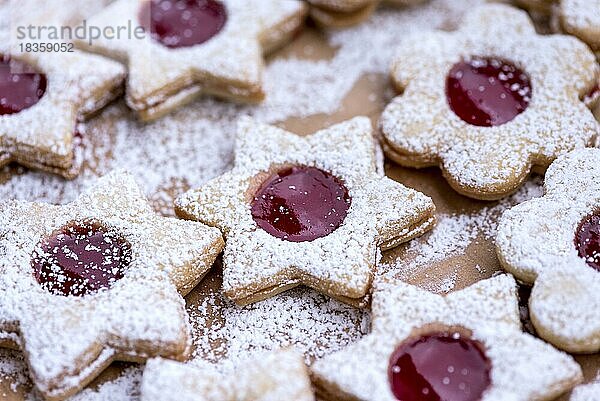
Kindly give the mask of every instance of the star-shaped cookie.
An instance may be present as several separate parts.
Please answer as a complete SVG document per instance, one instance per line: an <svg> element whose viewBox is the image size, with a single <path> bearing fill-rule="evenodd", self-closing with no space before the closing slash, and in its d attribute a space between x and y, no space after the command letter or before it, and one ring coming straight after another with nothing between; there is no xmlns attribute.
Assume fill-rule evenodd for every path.
<svg viewBox="0 0 600 401"><path fill-rule="evenodd" d="M545 195L520 204L505 212L500 221L496 240L498 256L504 268L521 280L534 286L530 300L530 312L532 321L539 335L560 348L573 352L598 352L600 348L600 320L597 315L600 308L600 149L591 148L574 151L557 159L547 171L545 181Z"/></svg>
<svg viewBox="0 0 600 401"><path fill-rule="evenodd" d="M198 367L158 358L149 360L144 371L141 389L141 401L280 401L284 400L303 401L315 401L306 366L301 355L292 350L285 349L254 357L236 366L234 371L227 374L216 371L214 367Z"/></svg>
<svg viewBox="0 0 600 401"><path fill-rule="evenodd" d="M47 400L61 400L81 389L113 360L142 361L155 355L182 360L188 356L191 338L190 329L184 301L178 291L185 294L207 271L222 248L223 242L218 230L199 224L155 215L131 175L116 171L100 179L96 185L73 202L62 206L16 201L2 201L0 209L0 345L19 348L24 352L34 384Z"/></svg>
<svg viewBox="0 0 600 401"><path fill-rule="evenodd" d="M78 127L78 123L99 110L115 98L121 94L126 71L121 65L105 58L76 51L72 53L37 53L33 52L11 55L5 51L0 51L0 166L15 162L28 167L42 170L61 175L66 178L73 178L78 174L81 164L80 136L83 134Z"/></svg>
<svg viewBox="0 0 600 401"><path fill-rule="evenodd" d="M311 368L313 381L317 387L317 394L326 400L346 399L350 400L405 401L453 400L514 401L549 400L568 390L582 380L582 371L573 358L521 330L515 280L506 274L479 282L465 289L441 296L401 282L385 281L377 282L373 297L372 312L372 332L358 342L315 362Z"/></svg>
<svg viewBox="0 0 600 401"><path fill-rule="evenodd" d="M301 284L312 287L328 295L354 305L363 304L371 284L374 269L378 260L378 247L390 248L425 232L434 224L434 206L430 198L377 173L374 142L370 120L365 117L357 117L302 138L273 126L258 123L244 117L239 122L233 169L196 190L191 190L176 200L176 212L181 217L197 220L221 229L226 239L223 286L226 296L241 305L258 301Z"/></svg>
<svg viewBox="0 0 600 401"><path fill-rule="evenodd" d="M209 0L198 2L175 0L118 0L90 19L89 25L101 28L133 25L135 30L132 34L118 37L76 42L82 48L110 56L127 63L129 72L126 95L127 104L137 112L141 120L147 121L158 118L201 94L206 94L241 102L259 102L265 97L262 87L263 54L270 52L288 41L301 25L307 12L307 5L297 0Z"/></svg>
<svg viewBox="0 0 600 401"><path fill-rule="evenodd" d="M402 93L387 106L380 121L384 137L384 150L389 157L404 165L415 167L440 166L446 179L455 190L466 196L487 200L499 199L515 191L524 182L531 170L544 171L556 157L576 148L589 147L600 132L599 126L592 113L582 100L597 85L600 69L593 54L587 46L574 37L562 35L538 35L526 13L506 5L492 4L479 7L468 13L461 28L454 32L438 32L404 38L392 68L392 78Z"/></svg>

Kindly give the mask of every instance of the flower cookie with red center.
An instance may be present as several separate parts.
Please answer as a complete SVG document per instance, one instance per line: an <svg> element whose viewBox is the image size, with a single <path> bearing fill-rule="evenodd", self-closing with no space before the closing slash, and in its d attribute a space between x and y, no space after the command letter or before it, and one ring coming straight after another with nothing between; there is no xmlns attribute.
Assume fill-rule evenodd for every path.
<svg viewBox="0 0 600 401"><path fill-rule="evenodd" d="M392 79L403 92L386 107L380 121L384 138L384 150L389 157L401 164L414 167L440 166L445 177L453 188L464 195L483 200L499 199L513 192L524 182L531 170L544 171L556 157L571 150L591 145L600 128L592 113L582 100L597 84L600 69L590 49L574 37L561 35L542 36L537 34L526 13L505 5L484 5L467 14L462 28L454 32L438 32L407 38L403 43L392 68Z"/></svg>
<svg viewBox="0 0 600 401"><path fill-rule="evenodd" d="M236 366L230 375L218 371L207 363L203 366L196 366L157 358L148 361L145 368L141 388L141 401L278 401L283 400L306 401L315 401L306 366L301 355L292 350L286 349L256 356Z"/></svg>
<svg viewBox="0 0 600 401"><path fill-rule="evenodd" d="M372 308L372 332L358 342L315 362L311 367L313 381L317 388L317 394L325 400L432 401L485 401L500 400L523 401L552 399L583 380L581 369L573 358L521 330L515 280L507 275L501 275L477 283L465 289L441 296L401 282L382 281L375 284Z"/></svg>
<svg viewBox="0 0 600 401"><path fill-rule="evenodd" d="M576 36L589 45L595 51L600 52L600 0L561 0L559 11L562 28L567 32Z"/></svg>
<svg viewBox="0 0 600 401"><path fill-rule="evenodd" d="M101 178L96 185L73 202L62 206L16 201L0 202L0 299L0 346L22 349L26 358L33 382L46 400L61 400L81 389L114 360L141 361L153 356L184 360L190 352L191 334L182 294L189 292L208 270L223 247L223 241L218 230L199 224L156 215L129 174L116 172Z"/></svg>
<svg viewBox="0 0 600 401"><path fill-rule="evenodd" d="M520 204L505 212L500 221L496 241L498 255L505 269L524 282L534 285L529 302L531 319L539 335L559 347L572 352L598 352L600 348L600 320L597 315L600 308L600 149L589 148L574 151L557 159L548 170L545 181L545 195Z"/></svg>
<svg viewBox="0 0 600 401"><path fill-rule="evenodd" d="M91 51L105 54L127 63L129 72L126 97L128 105L137 112L141 120L150 120L158 118L201 94L207 94L240 102L259 102L265 97L262 86L263 54L267 54L287 42L302 24L307 8L303 2L296 0L150 0L137 1L118 0L88 21L90 26L95 26L101 29L134 24L137 34L124 34L115 38L100 38L92 42L78 41L79 46Z"/></svg>
<svg viewBox="0 0 600 401"><path fill-rule="evenodd" d="M367 19L376 8L382 1L382 0L307 0L311 6L310 15L318 24L324 27L337 28L346 27L357 24ZM383 0L383 4L404 7L422 3L427 0Z"/></svg>
<svg viewBox="0 0 600 401"><path fill-rule="evenodd" d="M78 123L94 113L121 94L123 81L126 73L124 68L117 63L99 56L79 52L69 53L24 53L19 55L9 56L7 52L0 52L0 166L13 162L29 167L61 175L67 178L73 178L78 174L81 164L80 128Z"/></svg>
<svg viewBox="0 0 600 401"><path fill-rule="evenodd" d="M357 117L303 138L273 126L261 124L247 118L240 119L235 152L235 163L233 169L196 190L191 190L176 200L176 211L179 216L200 221L219 228L225 235L223 286L226 295L240 305L252 303L302 284L315 288L325 294L354 305L363 304L370 287L380 248L388 249L425 232L434 224L434 206L430 198L383 176L377 172L375 147L370 120L365 117Z"/></svg>

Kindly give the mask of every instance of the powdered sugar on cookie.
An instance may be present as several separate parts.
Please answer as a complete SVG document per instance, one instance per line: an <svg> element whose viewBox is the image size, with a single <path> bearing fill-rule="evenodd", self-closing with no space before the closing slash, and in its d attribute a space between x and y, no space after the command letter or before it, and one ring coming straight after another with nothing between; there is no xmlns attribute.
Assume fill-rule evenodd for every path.
<svg viewBox="0 0 600 401"><path fill-rule="evenodd" d="M521 331L517 306L516 282L508 275L501 275L475 284L463 290L451 293L443 297L400 282L378 281L373 298L373 332L358 342L315 363L311 368L320 395L330 401L342 397L370 400L396 400L397 385L388 381L388 374L402 374L397 370L389 370L394 359L393 354L412 338L425 340L428 335L448 331L455 342L464 338L465 344L481 343L482 353L489 362L489 379L481 396L481 400L513 400L550 399L571 388L582 379L580 368L571 357ZM474 369L462 374L458 366L449 365L447 377L439 379L445 384L453 386L462 391L472 391L477 382L469 376L481 373ZM428 383L425 370L423 380L418 381L428 392L440 390L439 383ZM462 380L473 385L467 388L456 380Z"/></svg>
<svg viewBox="0 0 600 401"><path fill-rule="evenodd" d="M599 263L598 227L593 225L600 208L600 149L582 149L560 157L551 165L545 177L545 196L521 204L506 212L501 219L496 240L498 255L504 267L523 281L535 284L530 303L532 320L540 336L560 347L573 352L594 352L600 349L600 323L597 318L597 312L600 307L600 273L595 267ZM584 225L589 225L588 234L584 232Z"/></svg>
<svg viewBox="0 0 600 401"><path fill-rule="evenodd" d="M202 225L155 216L131 177L123 173L115 173L105 177L73 203L63 206L7 201L1 205L2 235L0 239L3 258L0 280L3 302L0 308L0 338L4 343L24 349L34 384L47 399L59 400L79 390L115 359L121 359L141 361L150 356L160 355L171 358L185 358L190 352L190 329L184 303L177 290L185 293L191 289L209 268L222 247L222 239L217 231ZM84 296L70 283L84 277L83 286L99 283L107 274L116 274L112 262L116 258L115 248L127 257L124 273ZM103 242L77 242L70 245L66 242L73 234L64 227L82 227L81 235L89 237L103 231ZM35 270L40 263L32 254L49 263L53 254L60 258L49 266L49 270ZM90 275L74 266L67 269L69 259L97 270ZM91 267L100 249L104 249L102 243L111 248L95 268ZM45 241L58 241L59 245L49 249L50 255L44 256ZM94 219L103 229L83 223ZM116 242L113 232L124 237L123 242ZM110 266L111 271L102 270L104 265ZM52 288L44 289L44 284L52 284ZM79 243L86 249L79 249Z"/></svg>
<svg viewBox="0 0 600 401"><path fill-rule="evenodd" d="M290 349L277 351L251 358L236 366L235 374L221 374L206 366L202 367L160 359L153 359L148 362L145 368L141 390L141 401L193 401L197 400L208 401L278 401L283 400L306 401L313 401L314 397L307 370L301 355Z"/></svg>
<svg viewBox="0 0 600 401"><path fill-rule="evenodd" d="M559 12L562 26L565 31L578 37L589 45L596 51L600 51L600 0L561 0Z"/></svg>
<svg viewBox="0 0 600 401"><path fill-rule="evenodd" d="M247 304L301 284L313 287L326 294L354 304L361 304L369 289L377 259L378 246L389 248L426 232L434 223L434 205L428 197L378 174L371 125L367 118L358 117L305 137L301 137L272 126L257 123L248 119L240 120L234 168L197 190L191 190L176 200L176 211L180 216L201 221L221 229L228 241L224 254L224 290L226 295L240 304ZM305 166L332 176L345 188L345 208L336 227L308 240L302 239L296 240L280 237L265 228L254 212L255 203L270 200L257 195L273 174L279 174L295 166ZM281 220L292 214L288 235L296 234L296 225L304 226L306 221L296 220L295 212L284 211L289 206L276 206L283 209ZM309 217L334 224L330 216L342 212L341 206L336 206L324 216ZM306 189L311 195L326 199L321 182L316 190ZM304 191L304 189L290 186L291 191ZM265 206L274 216L273 206ZM277 225L280 217L276 217L272 224ZM342 195L336 195L340 204ZM304 196L297 193L289 196Z"/></svg>
<svg viewBox="0 0 600 401"><path fill-rule="evenodd" d="M512 193L523 183L532 167L543 170L559 155L573 149L591 145L599 132L599 126L592 113L580 100L596 85L600 71L594 56L584 44L572 37L558 35L544 36L537 35L526 13L504 5L486 5L467 14L464 25L457 31L404 38L392 68L392 77L403 93L388 105L380 120L385 139L384 149L389 157L402 164L417 167L440 165L449 183L460 193L479 199L498 199ZM461 108L470 103L454 96L484 96L495 96L472 104L472 109L462 110L452 105L455 100ZM484 81L485 74L490 74L489 81Z"/></svg>
<svg viewBox="0 0 600 401"><path fill-rule="evenodd" d="M111 56L128 63L129 74L126 97L128 105L138 112L139 117L146 121L158 118L203 93L244 102L257 102L264 98L261 79L263 64L262 55L278 47L296 31L302 22L307 7L298 0L239 1L235 0L211 1L201 6L194 3L178 3L190 9L181 10L170 0L145 2L125 0L118 0L88 21L101 29L116 25L127 26L128 20L137 22L135 26L147 32L141 37L122 37L114 39L101 38L90 44L84 41L77 41L79 46L91 51ZM202 21L202 25L193 24L192 16ZM160 17L166 21L155 20L157 13L165 13ZM183 29L181 36L169 31ZM196 42L184 42L194 39L196 34L201 35ZM190 19L188 28L178 25L187 24Z"/></svg>

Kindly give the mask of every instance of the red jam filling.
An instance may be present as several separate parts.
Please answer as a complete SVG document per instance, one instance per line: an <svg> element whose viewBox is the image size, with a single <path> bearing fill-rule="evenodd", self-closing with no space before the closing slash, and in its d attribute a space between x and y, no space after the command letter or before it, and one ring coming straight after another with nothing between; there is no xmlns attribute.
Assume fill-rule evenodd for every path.
<svg viewBox="0 0 600 401"><path fill-rule="evenodd" d="M34 105L42 98L46 90L47 84L47 80L45 75L34 71L32 67L22 62L11 60L5 57L0 60L0 115L5 115L17 113Z"/></svg>
<svg viewBox="0 0 600 401"><path fill-rule="evenodd" d="M525 110L528 106L531 98L532 88L528 75L509 61L496 58L474 57L456 64L451 68L446 81L446 95L450 107L459 118L472 125L487 127L501 125L510 121Z"/></svg>
<svg viewBox="0 0 600 401"><path fill-rule="evenodd" d="M388 374L392 392L397 399L403 401L479 401L491 382L490 376L491 364L479 342L452 332L439 332L422 336L401 344L392 354L388 370Z"/></svg>
<svg viewBox="0 0 600 401"><path fill-rule="evenodd" d="M206 42L222 30L227 20L227 13L225 7L220 1L212 0L152 0L144 4L140 12L140 19L143 26L151 32L151 37L163 45L169 48L189 47Z"/></svg>
<svg viewBox="0 0 600 401"><path fill-rule="evenodd" d="M57 230L39 243L32 256L32 265L36 279L44 289L55 295L74 296L82 296L109 287L115 282L123 277L126 268L131 261L131 248L129 243L119 234L105 227L100 223L94 220L86 220L82 222L72 222Z"/></svg>
<svg viewBox="0 0 600 401"><path fill-rule="evenodd" d="M251 213L257 225L275 237L294 242L310 241L328 235L340 226L344 220L351 202L347 189L340 180L326 172L314 167L296 166L281 171L268 178L256 194L251 205Z"/></svg>
<svg viewBox="0 0 600 401"><path fill-rule="evenodd" d="M580 257L584 258L587 264L600 272L600 211L587 217L580 223L575 236L575 243Z"/></svg>

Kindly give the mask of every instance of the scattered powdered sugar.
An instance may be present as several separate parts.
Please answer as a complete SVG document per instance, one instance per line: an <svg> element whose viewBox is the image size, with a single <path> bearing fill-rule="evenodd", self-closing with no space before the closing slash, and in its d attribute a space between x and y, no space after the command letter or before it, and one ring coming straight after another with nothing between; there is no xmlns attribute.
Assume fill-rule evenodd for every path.
<svg viewBox="0 0 600 401"><path fill-rule="evenodd" d="M190 187L197 187L231 167L236 123L239 116L246 114L266 122L280 121L292 116L302 117L314 114L335 112L358 78L368 72L387 74L390 62L400 38L410 32L440 27L455 28L460 14L482 1L433 0L422 7L405 10L381 10L365 23L351 29L329 33L328 42L338 50L331 60L310 61L294 58L276 59L267 66L263 84L268 97L260 106L241 106L204 98L154 123L138 124L122 102L111 106L103 114L89 122L86 131L85 165L82 174L72 182L43 173L20 171L0 185L0 197L63 203L74 200L80 192L99 176L115 168L124 168L132 172L157 209L164 214L172 214L172 198ZM195 359L205 358L214 363L225 361L220 366L224 369L256 350L270 350L286 345L294 345L311 361L356 341L368 331L370 317L367 312L349 307L310 290L299 288L247 307L240 308L225 300L219 292L211 293L199 306L190 308L196 346ZM424 268L429 260L436 260L435 253L450 255L463 252L468 244L460 238L463 234L459 227L464 227L466 236L473 242L473 231L488 232L487 218L477 215L471 219L462 220L459 216L440 216L440 224L458 235L455 239L460 246L453 249L453 238L434 231L429 238L437 235L439 239L426 242L431 256L422 260L419 268ZM117 379L103 384L97 389L85 390L74 399L103 401L114 400L132 401L138 399L137 388L141 373L141 369L130 369ZM0 377L7 371L19 371L16 383L25 383L24 367L11 354L0 354ZM4 170L6 178L16 170L12 168Z"/></svg>
<svg viewBox="0 0 600 401"><path fill-rule="evenodd" d="M154 206L164 214L172 214L171 202L174 195L190 187L197 187L230 167L233 156L233 141L235 134L235 123L240 115L246 114L269 123L283 120L289 117L301 117L321 113L332 113L338 109L344 97L362 74L370 72L387 74L398 40L409 32L440 27L455 27L463 11L484 0L455 1L447 0L433 0L422 7L399 10L381 10L365 23L351 29L329 33L328 41L338 50L331 60L312 61L295 58L277 58L267 66L264 76L264 86L268 98L259 106L242 106L204 98L151 124L139 124L122 103L110 107L105 113L89 122L84 139L86 163L80 176L71 182L44 173L28 172L14 175L14 169L5 169L3 175L8 178L0 187L0 197L63 203L73 200L81 190L97 177L115 168L122 168L131 171L154 202Z"/></svg>
<svg viewBox="0 0 600 401"><path fill-rule="evenodd" d="M25 362L21 353L7 349L0 349L0 382L7 381L10 383L10 391L14 393L17 389L30 384L29 376L27 374L27 367ZM0 398L7 395L0 392Z"/></svg>
<svg viewBox="0 0 600 401"><path fill-rule="evenodd" d="M217 369L222 370L230 369L249 356L257 352L274 350L285 347L291 346L303 353L308 363L329 353L338 350L355 341L367 333L369 325L369 315L367 311L351 307L308 288L297 288L260 302L243 307L239 307L224 297L220 291L212 291L196 306L188 309L192 322L196 349L193 357L201 363L206 360L218 364Z"/></svg>
<svg viewBox="0 0 600 401"><path fill-rule="evenodd" d="M240 304L247 304L264 298L278 289L304 284L331 296L340 298L354 305L363 304L372 280L378 247L404 242L430 229L433 224L434 205L429 197L377 173L375 149L370 119L363 117L356 117L305 137L301 137L271 125L261 124L249 119L240 119L233 169L198 189L188 191L176 200L177 215L220 228L227 242L223 257L224 269L223 289L226 295ZM339 178L347 189L351 203L342 224L329 234L310 241L295 242L282 240L259 228L248 207L247 192L256 187L257 177L285 164L310 166L322 169Z"/></svg>
<svg viewBox="0 0 600 401"><path fill-rule="evenodd" d="M536 33L532 22L525 12L502 4L491 4L469 11L459 32L437 32L426 35L417 34L404 39L392 66L392 79L404 91L388 105L381 116L381 128L385 138L384 149L389 157L405 165L430 166L439 165L444 171L450 185L460 193L479 199L500 199L521 185L534 165L545 169L558 156L574 149L592 145L600 131L599 126L592 113L581 100L597 83L600 71L594 55L587 46L571 36L561 35L542 36ZM445 84L451 68L465 58L489 55L515 63L529 75L533 92L529 106L521 113L505 123L491 126L479 126L465 121L455 113L449 103ZM486 90L485 86L479 86L482 92Z"/></svg>
<svg viewBox="0 0 600 401"><path fill-rule="evenodd" d="M600 348L600 322L597 318L597 312L600 305L600 274L579 255L574 236L585 217L597 212L600 206L600 149L589 148L574 151L558 158L549 168L545 180L546 195L520 204L505 213L499 223L497 242L499 256L506 270L527 283L535 283L530 302L530 311L540 336L563 348L573 352L597 352Z"/></svg>
<svg viewBox="0 0 600 401"><path fill-rule="evenodd" d="M398 281L378 281L375 286L372 309L373 313L372 332L356 343L316 361L311 367L317 388L332 396L327 399L336 399L335 395L346 394L348 399L387 401L397 400L391 391L388 376L390 356L398 346L409 337L434 331L458 327L470 331L470 337L481 342L492 367L490 374L491 382L481 397L482 401L502 400L525 401L536 399L551 399L572 387L582 378L581 369L572 357L555 349L548 344L521 331L516 298L516 283L512 276L503 274L477 283L463 290L450 293L444 297Z"/></svg>
<svg viewBox="0 0 600 401"><path fill-rule="evenodd" d="M593 49L600 50L600 0L562 0L560 3L560 14L563 28L568 32L577 36L590 45Z"/></svg>
<svg viewBox="0 0 600 401"><path fill-rule="evenodd" d="M600 375L593 381L587 384L581 385L576 387L573 391L569 400L572 401L600 401Z"/></svg>
<svg viewBox="0 0 600 401"><path fill-rule="evenodd" d="M306 366L301 355L293 349L283 349L257 355L238 364L230 373L217 372L212 366L197 366L175 362L163 359L152 359L146 364L141 390L143 401L196 401L200 395L202 400L234 400L279 401L283 400L304 401L315 401Z"/></svg>
<svg viewBox="0 0 600 401"><path fill-rule="evenodd" d="M124 370L116 379L103 383L96 388L87 388L70 398L69 401L139 401L140 397L139 388L143 372L141 367L131 367ZM26 395L26 401L43 401L42 397L33 392Z"/></svg>
<svg viewBox="0 0 600 401"><path fill-rule="evenodd" d="M377 274L384 277L391 277L401 279L408 279L411 275L431 268L432 264L465 253L468 247L480 239L491 240L495 238L498 219L504 211L515 205L543 194L542 179L538 176L534 176L521 187L516 193L492 206L486 207L473 214L442 214L437 216L437 223L432 231L408 243L402 257L380 264ZM427 289L436 292L447 292L453 289L456 277L455 273L445 277L436 277L432 273ZM483 276L482 266L473 266Z"/></svg>

